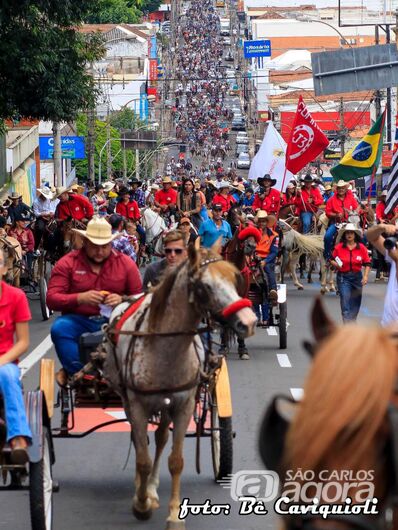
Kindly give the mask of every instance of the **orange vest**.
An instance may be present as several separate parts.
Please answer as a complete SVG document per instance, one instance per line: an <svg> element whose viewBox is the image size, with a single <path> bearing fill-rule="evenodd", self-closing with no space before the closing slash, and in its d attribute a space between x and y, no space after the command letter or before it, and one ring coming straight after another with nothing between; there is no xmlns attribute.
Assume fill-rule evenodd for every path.
<svg viewBox="0 0 398 530"><path fill-rule="evenodd" d="M266 232L262 234L261 240L260 241L257 245L256 249L256 253L262 258L266 258L269 255L271 247L273 243L278 236L278 233L272 229L266 229ZM272 234L270 235L268 234L268 230L271 230Z"/></svg>

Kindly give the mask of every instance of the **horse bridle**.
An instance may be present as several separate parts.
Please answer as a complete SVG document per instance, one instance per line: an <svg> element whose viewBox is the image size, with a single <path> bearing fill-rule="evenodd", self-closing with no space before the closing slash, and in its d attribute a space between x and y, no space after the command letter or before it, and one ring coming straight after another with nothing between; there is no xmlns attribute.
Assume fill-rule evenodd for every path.
<svg viewBox="0 0 398 530"><path fill-rule="evenodd" d="M387 442L385 449L387 453L387 464L389 471L389 488L384 505L383 511L374 522L364 515L349 514L345 515L332 514L328 517L328 521L335 521L339 523L346 523L351 529L364 530L388 529L393 527L393 515L394 509L398 508L398 407L390 401L386 412L390 430L390 437ZM291 403L296 403L292 398L285 396L276 396L268 407L262 422L260 430L259 448L261 457L267 468L277 472L280 476L282 472L282 464L285 441L290 422L280 414L276 402L281 399ZM314 520L321 521L321 515L307 514L286 517L286 529L291 530L320 530L324 527L314 524ZM328 525L326 530L343 530L340 528L334 528ZM398 380L394 391L398 392Z"/></svg>

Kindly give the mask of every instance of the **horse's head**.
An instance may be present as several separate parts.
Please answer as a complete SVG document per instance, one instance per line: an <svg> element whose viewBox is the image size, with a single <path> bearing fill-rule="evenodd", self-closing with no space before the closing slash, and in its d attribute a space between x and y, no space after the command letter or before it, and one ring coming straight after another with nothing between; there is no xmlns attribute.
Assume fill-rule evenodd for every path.
<svg viewBox="0 0 398 530"><path fill-rule="evenodd" d="M239 276L239 272L234 265L223 260L215 248L209 250L199 249L195 246L191 246L188 253L189 259L188 265L189 269L190 293L193 302L204 312L208 312L218 320L226 322L242 338L253 335L257 318L251 308L251 303L246 299L240 297L237 290Z"/></svg>
<svg viewBox="0 0 398 530"><path fill-rule="evenodd" d="M289 469L294 475L298 469L310 470L316 483L322 475L327 476L325 470L337 470L335 476L326 480L343 485L347 484L340 470L347 470L355 477L359 473L369 473L362 481L369 482L375 488L371 495L380 499L378 508L381 512L388 499L398 488L397 460L398 456L398 413L397 380L398 350L390 331L382 328L356 325L337 326L327 315L321 302L317 299L312 312L312 324L315 342L308 347L313 359L304 387L304 398L298 403L292 402L291 398L276 397L268 409L261 427L260 440L260 453L267 467L282 473ZM358 504L365 499L361 483L350 485L350 494L353 504ZM314 496L321 497L322 504L329 504L328 497L314 492ZM345 502L344 498L339 498L337 502ZM306 480L300 480L304 486Z"/></svg>

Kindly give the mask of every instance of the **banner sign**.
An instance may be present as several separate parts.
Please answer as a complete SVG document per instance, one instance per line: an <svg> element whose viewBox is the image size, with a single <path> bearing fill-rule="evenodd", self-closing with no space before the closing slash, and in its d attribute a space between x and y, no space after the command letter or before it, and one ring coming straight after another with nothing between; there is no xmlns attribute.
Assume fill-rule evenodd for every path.
<svg viewBox="0 0 398 530"><path fill-rule="evenodd" d="M85 152L85 138L82 136L62 136L61 141L62 159L83 159L86 157ZM54 145L54 138L52 137L39 137L40 160L48 160L53 159Z"/></svg>
<svg viewBox="0 0 398 530"><path fill-rule="evenodd" d="M150 59L149 62L149 80L152 81L156 81L158 77L158 64L157 59Z"/></svg>
<svg viewBox="0 0 398 530"><path fill-rule="evenodd" d="M244 58L271 57L271 40L253 40L249 41L244 41Z"/></svg>

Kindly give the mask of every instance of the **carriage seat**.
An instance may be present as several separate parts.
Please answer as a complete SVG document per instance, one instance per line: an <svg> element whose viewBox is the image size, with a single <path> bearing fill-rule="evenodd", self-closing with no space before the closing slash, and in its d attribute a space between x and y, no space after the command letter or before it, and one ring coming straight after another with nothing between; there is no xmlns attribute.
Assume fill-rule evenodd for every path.
<svg viewBox="0 0 398 530"><path fill-rule="evenodd" d="M98 346L102 343L104 336L104 331L100 330L92 333L85 333L80 336L79 341L80 360L83 365L86 365L91 359L90 354L96 350Z"/></svg>

